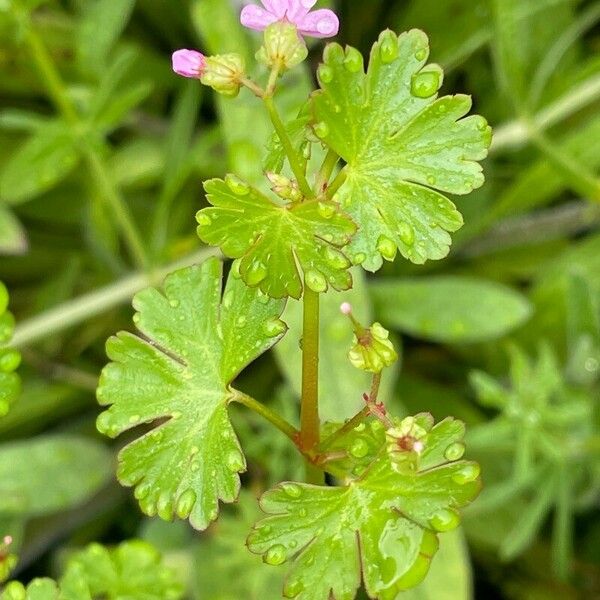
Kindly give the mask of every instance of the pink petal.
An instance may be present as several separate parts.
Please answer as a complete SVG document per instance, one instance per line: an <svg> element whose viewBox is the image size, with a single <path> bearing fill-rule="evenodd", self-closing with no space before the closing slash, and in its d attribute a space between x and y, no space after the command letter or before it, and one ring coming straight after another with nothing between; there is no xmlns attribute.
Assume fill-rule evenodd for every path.
<svg viewBox="0 0 600 600"><path fill-rule="evenodd" d="M274 14L255 5L247 5L242 10L240 19L243 26L252 29L260 31L264 30L265 28L279 20L279 18Z"/></svg>
<svg viewBox="0 0 600 600"><path fill-rule="evenodd" d="M321 9L309 13L302 19L297 24L300 33L306 35L318 38L326 38L336 36L339 30L339 20L336 14L332 11L328 9Z"/></svg>
<svg viewBox="0 0 600 600"><path fill-rule="evenodd" d="M284 18L289 8L290 2L293 2L295 0L261 0L262 3L269 12L276 16L279 21Z"/></svg>
<svg viewBox="0 0 600 600"><path fill-rule="evenodd" d="M288 0L288 7L286 15L287 20L293 23L298 24L308 13L312 7L316 4L317 0Z"/></svg>
<svg viewBox="0 0 600 600"><path fill-rule="evenodd" d="M173 53L172 58L172 67L174 72L184 77L191 78L199 78L206 65L206 61L204 55L195 50L181 49Z"/></svg>

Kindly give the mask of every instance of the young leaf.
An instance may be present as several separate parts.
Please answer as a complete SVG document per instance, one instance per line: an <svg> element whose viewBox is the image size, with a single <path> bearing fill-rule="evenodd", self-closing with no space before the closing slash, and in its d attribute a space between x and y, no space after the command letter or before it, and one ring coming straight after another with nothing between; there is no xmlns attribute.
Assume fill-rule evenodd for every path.
<svg viewBox="0 0 600 600"><path fill-rule="evenodd" d="M325 292L330 286L339 291L351 288L350 262L340 249L346 245L355 231L353 222L340 211L334 202L313 200L280 205L239 179L230 175L225 180L215 179L205 182L204 186L212 207L201 210L197 215L199 236L204 242L221 248L228 257L240 259L239 273L247 285L259 288L264 293L274 298L301 297L303 286L298 267L302 269L306 284L315 291Z"/></svg>
<svg viewBox="0 0 600 600"><path fill-rule="evenodd" d="M5 346L10 340L13 334L14 326L14 316L7 310L9 298L7 289L1 281L0 283L0 417L5 416L8 412L10 407L18 397L21 389L21 382L19 377L16 372L21 360L21 354L16 350Z"/></svg>
<svg viewBox="0 0 600 600"><path fill-rule="evenodd" d="M315 600L353 600L362 579L369 596L385 600L394 599L399 592L416 585L424 578L438 546L437 532L448 531L457 527L460 521L457 509L470 503L480 491L479 466L475 463L459 460L451 463L446 457L458 458L461 454L464 424L448 418L432 428L424 439L424 447L418 468L395 470L384 451L360 477L351 481L344 487L322 487L306 484L284 483L263 495L260 505L269 516L257 524L249 536L248 545L253 552L260 553L267 564L281 564L289 559L292 563L284 589L285 597Z"/></svg>
<svg viewBox="0 0 600 600"><path fill-rule="evenodd" d="M365 76L362 55L355 49L332 44L325 49L324 62L318 71L321 90L313 96L316 134L346 161L346 182L339 192L339 201L360 228L349 247L350 254L368 270L375 271L381 267L383 258L393 260L397 251L414 263L421 264L430 259L440 259L448 254L451 241L449 233L462 227L462 217L452 202L438 191L464 195L483 185L482 169L477 162L485 157L491 141L491 129L481 116L463 118L471 108L470 97L462 95L436 98L442 79L441 69L435 65L425 66L429 52L427 36L420 30L412 30L397 36L390 31L384 32L373 48L368 72Z"/></svg>
<svg viewBox="0 0 600 600"><path fill-rule="evenodd" d="M237 497L240 485L238 473L245 471L245 460L227 414L227 405L236 397L229 385L241 370L273 345L285 332L287 326L279 319L284 302L270 300L231 275L221 301L222 263L214 258L201 264L172 273L164 283L164 295L155 289L145 290L134 297L135 322L143 338L123 331L108 341L107 352L112 361L102 372L98 393L99 404L112 406L98 417L98 429L112 438L143 423L156 425L152 430L125 447L120 454L119 479L125 486L136 486L135 494L144 513L170 520L175 515L188 519L196 529L205 529L218 513L218 499L231 503Z"/></svg>

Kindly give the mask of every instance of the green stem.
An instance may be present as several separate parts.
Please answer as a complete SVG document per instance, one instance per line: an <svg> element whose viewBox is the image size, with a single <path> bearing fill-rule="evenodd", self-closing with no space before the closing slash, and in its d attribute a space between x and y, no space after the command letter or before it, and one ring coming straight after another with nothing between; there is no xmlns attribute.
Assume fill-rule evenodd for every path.
<svg viewBox="0 0 600 600"><path fill-rule="evenodd" d="M302 161L295 149L288 135L284 124L278 112L273 99L271 96L265 96L263 99L269 115L276 132L283 146L291 168L298 183L300 190L305 197L311 199L316 196L308 183L305 174Z"/></svg>
<svg viewBox="0 0 600 600"><path fill-rule="evenodd" d="M217 255L218 250L204 248L186 257L158 269L152 275L142 271L126 277L110 285L80 297L73 299L22 322L17 325L11 344L16 347L23 347L33 344L110 310L121 304L129 302L134 294L147 287L161 282L164 277L171 272L203 261L210 256Z"/></svg>
<svg viewBox="0 0 600 600"><path fill-rule="evenodd" d="M304 451L310 451L317 447L320 437L320 425L318 399L319 344L320 314L319 316L320 300L319 294L305 285L304 298L303 332L302 345L302 386L300 443Z"/></svg>
<svg viewBox="0 0 600 600"><path fill-rule="evenodd" d="M320 446L320 450L324 452L328 449L339 439L351 432L365 420L370 414L370 407L366 406L359 412L342 426L323 441Z"/></svg>
<svg viewBox="0 0 600 600"><path fill-rule="evenodd" d="M113 184L102 160L95 150L83 136L77 135L84 159L102 195L113 214L127 244L131 255L137 266L145 268L148 264L148 260L141 237L132 219L126 204ZM26 40L32 56L51 99L58 110L74 132L78 132L84 129L84 125L68 95L64 84L47 49L38 35L31 26L26 27Z"/></svg>
<svg viewBox="0 0 600 600"><path fill-rule="evenodd" d="M329 150L325 158L318 175L316 188L318 195L327 190L326 187L339 160L339 156L334 150Z"/></svg>
<svg viewBox="0 0 600 600"><path fill-rule="evenodd" d="M327 193L327 197L331 199L339 190L345 182L347 177L346 171L343 168L338 174L331 184L328 188Z"/></svg>
<svg viewBox="0 0 600 600"><path fill-rule="evenodd" d="M298 445L299 434L298 430L277 413L269 409L268 407L249 396L237 391L231 400L245 406L265 419L272 424L290 439L294 444Z"/></svg>

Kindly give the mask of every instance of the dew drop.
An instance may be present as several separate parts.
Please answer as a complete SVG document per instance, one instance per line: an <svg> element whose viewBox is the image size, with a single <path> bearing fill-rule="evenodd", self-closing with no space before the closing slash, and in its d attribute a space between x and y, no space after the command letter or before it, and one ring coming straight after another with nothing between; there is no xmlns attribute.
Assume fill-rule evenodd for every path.
<svg viewBox="0 0 600 600"><path fill-rule="evenodd" d="M410 224L405 222L400 222L398 229L398 234L400 238L405 245L410 247L414 244L415 238L415 233L413 228Z"/></svg>
<svg viewBox="0 0 600 600"><path fill-rule="evenodd" d="M276 337L282 334L286 331L286 324L280 319L275 317L264 322L262 326L262 331L264 335L271 338Z"/></svg>
<svg viewBox="0 0 600 600"><path fill-rule="evenodd" d="M354 255L352 259L352 263L355 265L360 265L365 262L365 261L367 257L365 253L358 253Z"/></svg>
<svg viewBox="0 0 600 600"><path fill-rule="evenodd" d="M239 260L236 260L232 263L230 272L232 276L236 279L240 279L241 277L240 268L240 264L241 264Z"/></svg>
<svg viewBox="0 0 600 600"><path fill-rule="evenodd" d="M135 424L139 422L141 418L140 415L134 414L136 415L132 415L129 419L129 423L131 424Z"/></svg>
<svg viewBox="0 0 600 600"><path fill-rule="evenodd" d="M232 304L233 304L234 294L233 290L229 290L224 294L222 302L223 306L227 309L231 308Z"/></svg>
<svg viewBox="0 0 600 600"><path fill-rule="evenodd" d="M247 320L245 315L241 315L236 319L235 324L235 326L239 328L243 328L246 324Z"/></svg>
<svg viewBox="0 0 600 600"><path fill-rule="evenodd" d="M287 582L284 587L284 598L294 598L298 596L304 589L304 585L300 579L295 579Z"/></svg>
<svg viewBox="0 0 600 600"><path fill-rule="evenodd" d="M243 471L245 467L245 462L243 457L238 450L231 450L226 457L226 463L227 467L231 472L236 473Z"/></svg>
<svg viewBox="0 0 600 600"><path fill-rule="evenodd" d="M327 282L325 278L319 271L313 270L309 270L305 275L305 281L307 286L313 291L317 293L324 293L327 289Z"/></svg>
<svg viewBox="0 0 600 600"><path fill-rule="evenodd" d="M413 75L411 82L411 93L416 97L426 99L431 97L436 94L439 89L441 81L441 77L439 71L435 70L427 70Z"/></svg>
<svg viewBox="0 0 600 600"><path fill-rule="evenodd" d="M250 190L250 186L245 182L236 176L231 174L228 174L225 179L227 185L231 191L235 194L239 196L244 196L249 194Z"/></svg>
<svg viewBox="0 0 600 600"><path fill-rule="evenodd" d="M314 127L314 131L317 137L321 138L322 139L326 138L329 134L330 130L328 125L324 122L318 122Z"/></svg>
<svg viewBox="0 0 600 600"><path fill-rule="evenodd" d="M399 54L399 49L398 42L393 34L390 31L385 37L381 43L380 50L381 59L383 63L388 64L395 61Z"/></svg>
<svg viewBox="0 0 600 600"><path fill-rule="evenodd" d="M377 248L380 253L384 259L391 262L395 259L397 252L397 247L394 241L390 239L385 236L381 236L378 241Z"/></svg>
<svg viewBox="0 0 600 600"><path fill-rule="evenodd" d="M427 48L421 48L415 52L415 58L419 61L423 61L427 58L428 54L428 52Z"/></svg>
<svg viewBox="0 0 600 600"><path fill-rule="evenodd" d="M287 553L285 548L282 544L277 544L268 549L266 553L263 558L263 561L267 564L274 566L278 566L282 564L286 561L287 557Z"/></svg>
<svg viewBox="0 0 600 600"><path fill-rule="evenodd" d="M363 69L363 58L361 53L357 49L353 48L349 48L346 53L344 60L344 66L349 72L353 73L357 73Z"/></svg>
<svg viewBox="0 0 600 600"><path fill-rule="evenodd" d="M329 265L335 269L344 269L349 267L350 263L344 254L330 247L327 247L325 253L325 259Z"/></svg>
<svg viewBox="0 0 600 600"><path fill-rule="evenodd" d="M133 316L133 321L135 325L139 324L141 317L139 313L135 313Z"/></svg>
<svg viewBox="0 0 600 600"><path fill-rule="evenodd" d="M305 518L306 517L308 513L307 514L307 509L303 508L302 508L298 511L299 513L299 515L301 518Z"/></svg>
<svg viewBox="0 0 600 600"><path fill-rule="evenodd" d="M206 213L203 211L201 211L197 213L196 218L197 223L202 227L207 227L211 225L212 224L212 220L210 216Z"/></svg>
<svg viewBox="0 0 600 600"><path fill-rule="evenodd" d="M180 305L180 301L176 299L171 299L169 302L170 306L173 308L178 308Z"/></svg>
<svg viewBox="0 0 600 600"><path fill-rule="evenodd" d="M318 204L318 211L319 215L325 219L331 219L335 213L336 209L334 205L330 203L320 202Z"/></svg>
<svg viewBox="0 0 600 600"><path fill-rule="evenodd" d="M454 511L447 509L443 509L434 514L431 518L429 522L432 528L440 532L446 532L455 529L460 523L460 516Z"/></svg>
<svg viewBox="0 0 600 600"><path fill-rule="evenodd" d="M289 497L295 499L299 498L302 494L302 489L298 484L292 483L282 483L281 487L285 494Z"/></svg>
<svg viewBox="0 0 600 600"><path fill-rule="evenodd" d="M362 438L357 438L352 444L350 448L350 453L353 457L358 458L364 458L369 452L369 447L367 442Z"/></svg>
<svg viewBox="0 0 600 600"><path fill-rule="evenodd" d="M465 451L465 445L459 441L448 446L444 454L445 458L449 461L456 461L460 459L464 455Z"/></svg>
<svg viewBox="0 0 600 600"><path fill-rule="evenodd" d="M333 80L334 76L333 70L330 66L322 64L318 69L318 76L320 81L325 84L329 83Z"/></svg>
<svg viewBox="0 0 600 600"><path fill-rule="evenodd" d="M246 273L246 278L245 276L246 283L250 286L255 286L262 282L267 276L267 267L263 263L259 261L255 261L249 268Z"/></svg>
<svg viewBox="0 0 600 600"><path fill-rule="evenodd" d="M461 469L452 475L452 480L456 483L460 485L464 485L470 483L474 481L479 477L480 473L480 469L479 465L475 463L464 465Z"/></svg>
<svg viewBox="0 0 600 600"><path fill-rule="evenodd" d="M437 183L437 180L435 176L431 175L430 174L427 178L427 182L428 184L433 186L434 185Z"/></svg>

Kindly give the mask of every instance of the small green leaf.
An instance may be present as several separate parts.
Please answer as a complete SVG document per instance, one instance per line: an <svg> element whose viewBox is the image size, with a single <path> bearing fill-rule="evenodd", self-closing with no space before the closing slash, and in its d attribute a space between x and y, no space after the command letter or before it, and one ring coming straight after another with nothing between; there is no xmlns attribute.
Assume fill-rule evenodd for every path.
<svg viewBox="0 0 600 600"><path fill-rule="evenodd" d="M376 313L383 323L416 337L444 343L473 343L496 339L508 333L524 323L532 313L531 305L524 296L510 288L489 280L455 276L439 276L410 279L383 280L373 284L371 289L376 308Z"/></svg>
<svg viewBox="0 0 600 600"><path fill-rule="evenodd" d="M0 282L0 417L5 416L19 395L21 390L21 380L15 371L19 367L21 359L20 353L16 350L6 346L10 341L13 334L15 324L13 315L7 310L9 301L8 291L2 282Z"/></svg>
<svg viewBox="0 0 600 600"><path fill-rule="evenodd" d="M350 262L340 249L346 245L355 231L353 222L342 213L335 202L313 200L280 205L243 181L231 175L224 180L216 179L205 182L204 186L212 207L201 210L197 215L199 236L205 243L220 247L226 256L240 259L239 272L246 284L274 298L293 297L299 299L304 288L298 266L302 269L306 283L313 291L324 292L331 286L338 291L351 288Z"/></svg>
<svg viewBox="0 0 600 600"><path fill-rule="evenodd" d="M73 139L67 127L62 123L53 121L39 127L11 157L0 172L0 199L8 203L16 204L27 201L54 187L68 175L75 167L78 161L78 156Z"/></svg>
<svg viewBox="0 0 600 600"><path fill-rule="evenodd" d="M155 424L152 430L126 446L120 453L118 475L120 482L127 486L136 486L135 494L144 513L169 520L176 516L189 520L196 529L204 529L218 515L218 499L231 503L237 497L240 485L238 473L245 471L246 463L227 413L227 407L236 393L228 386L241 370L273 345L286 331L286 325L279 320L284 302L274 301L247 286L234 276L230 276L221 301L222 263L216 259L209 259L205 263L175 272L166 279L163 294L155 289L145 290L134 297L135 322L143 338L123 331L107 343L108 356L114 361L103 370L98 391L99 404L111 406L98 417L98 430L112 437L143 424Z"/></svg>
<svg viewBox="0 0 600 600"><path fill-rule="evenodd" d="M99 490L108 480L112 474L111 454L104 446L84 438L67 435L34 438L30 440L4 443L0 447L0 513L7 515L16 515L39 516L74 507L84 502Z"/></svg>
<svg viewBox="0 0 600 600"><path fill-rule="evenodd" d="M331 44L325 49L324 62L319 69L320 90L313 98L316 134L346 161L346 182L339 192L340 203L360 228L348 249L352 257L361 257L363 267L374 272L382 266L382 258L392 261L398 251L414 263L421 264L430 259L440 259L448 254L451 241L449 233L458 230L463 224L462 217L452 202L438 191L465 195L485 182L478 161L486 157L491 140L491 129L480 115L463 118L471 108L471 99L464 95L436 97L442 80L440 67L426 64L429 51L427 36L420 30L412 30L397 36L390 31L384 32L373 48L368 72L365 76L362 55L354 48Z"/></svg>
<svg viewBox="0 0 600 600"><path fill-rule="evenodd" d="M297 152L301 153L303 144L306 142L308 127L310 121L309 104L306 104L301 110L297 118L292 120L286 124L286 131L293 145ZM267 153L263 163L265 171L270 172L281 173L284 167L286 158L285 150L278 135L275 131L269 139L267 143Z"/></svg>
<svg viewBox="0 0 600 600"><path fill-rule="evenodd" d="M385 453L380 453L363 474L343 487L324 487L295 483L284 483L263 495L260 505L269 516L256 525L248 539L249 549L262 555L266 563L276 565L289 561L291 565L284 588L284 596L303 600L353 600L362 579L368 594L381 600L393 600L399 592L415 586L423 580L438 546L437 532L448 531L457 527L460 521L457 509L470 503L480 490L479 467L476 463L459 460L450 463L444 456L457 444L461 444L464 433L463 423L447 419L431 429L423 440L424 446L417 470L395 470ZM379 434L383 445L384 432Z"/></svg>

